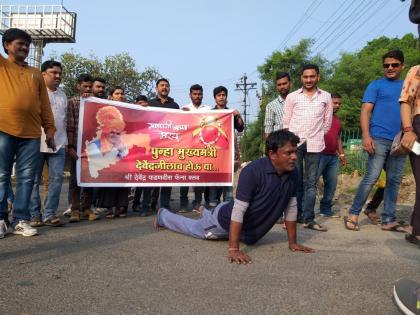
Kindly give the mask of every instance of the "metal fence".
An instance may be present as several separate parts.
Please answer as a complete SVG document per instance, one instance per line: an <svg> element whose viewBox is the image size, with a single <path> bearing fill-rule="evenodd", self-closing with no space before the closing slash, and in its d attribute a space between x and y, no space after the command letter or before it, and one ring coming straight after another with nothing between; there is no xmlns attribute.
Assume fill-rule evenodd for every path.
<svg viewBox="0 0 420 315"><path fill-rule="evenodd" d="M360 128L343 130L342 129L341 137L346 155L347 163L347 167L341 167L340 172L343 173L352 173L356 170L360 175L365 174L367 167L367 161L368 157L367 153L363 150L362 141L362 136Z"/></svg>

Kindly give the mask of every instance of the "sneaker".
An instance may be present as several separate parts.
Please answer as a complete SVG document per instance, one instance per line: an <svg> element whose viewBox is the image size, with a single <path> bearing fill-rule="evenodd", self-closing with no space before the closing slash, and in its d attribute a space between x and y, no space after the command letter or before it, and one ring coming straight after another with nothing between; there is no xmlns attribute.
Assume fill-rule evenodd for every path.
<svg viewBox="0 0 420 315"><path fill-rule="evenodd" d="M13 234L15 234L25 236L33 236L38 234L38 230L30 226L27 221L22 220L14 227Z"/></svg>
<svg viewBox="0 0 420 315"><path fill-rule="evenodd" d="M0 239L4 238L5 236L11 232L10 229L10 228L4 220L0 220Z"/></svg>
<svg viewBox="0 0 420 315"><path fill-rule="evenodd" d="M420 284L414 281L406 279L399 279L394 285L393 294L395 303L400 310L404 314L420 314Z"/></svg>

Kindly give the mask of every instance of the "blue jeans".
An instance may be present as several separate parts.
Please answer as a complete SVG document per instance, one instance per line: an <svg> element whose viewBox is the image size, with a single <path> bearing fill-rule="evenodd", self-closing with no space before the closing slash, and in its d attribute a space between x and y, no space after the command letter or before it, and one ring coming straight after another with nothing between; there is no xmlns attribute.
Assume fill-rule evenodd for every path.
<svg viewBox="0 0 420 315"><path fill-rule="evenodd" d="M172 213L172 212L164 208L159 211L157 218L158 225L162 226L172 231L202 239L228 239L229 232L221 227L218 221L218 213L221 207L225 203L221 203L214 209L210 211L206 209L203 212L201 218L197 219L193 219Z"/></svg>
<svg viewBox="0 0 420 315"><path fill-rule="evenodd" d="M333 214L332 207L332 201L335 194L337 183L337 178L339 166L338 156L334 155L329 155L321 154L319 163L318 172L318 180L322 174L323 179L323 183L324 187L323 196L320 202L320 213L327 215Z"/></svg>
<svg viewBox="0 0 420 315"><path fill-rule="evenodd" d="M314 221L315 215L314 210L316 198L316 185L318 177L318 172L320 153L311 153L306 150L306 142L298 147L297 152L297 158L296 165L298 172L297 206L298 210L298 219L303 219L303 223L310 223Z"/></svg>
<svg viewBox="0 0 420 315"><path fill-rule="evenodd" d="M0 218L8 222L7 205L6 201L10 183L10 178L14 160L16 156L16 192L13 210L13 217L12 226L16 225L21 220L30 220L29 203L39 158L40 139L30 139L15 137L0 131Z"/></svg>
<svg viewBox="0 0 420 315"><path fill-rule="evenodd" d="M44 212L43 217L44 221L53 217L58 209L63 179L63 174L65 162L65 148L62 148L55 153L40 153L40 155L37 172L35 176L30 203L30 212L31 218L41 218L41 200L39 190L39 186L41 182L44 163L47 163L48 169L48 190L44 205Z"/></svg>
<svg viewBox="0 0 420 315"><path fill-rule="evenodd" d="M14 200L14 195L13 188L11 182L9 184L9 189L7 195L7 201L9 204L13 204Z"/></svg>
<svg viewBox="0 0 420 315"><path fill-rule="evenodd" d="M381 216L382 224L394 223L396 219L395 213L397 197L403 170L405 165L405 161L406 157L404 155L396 156L390 156L390 150L393 141L379 138L374 140L375 148L375 154L369 154L367 172L361 181L351 207L349 210L349 214L354 215L359 215L364 205L373 186L377 181L385 164L386 167L386 185L384 193L384 208Z"/></svg>

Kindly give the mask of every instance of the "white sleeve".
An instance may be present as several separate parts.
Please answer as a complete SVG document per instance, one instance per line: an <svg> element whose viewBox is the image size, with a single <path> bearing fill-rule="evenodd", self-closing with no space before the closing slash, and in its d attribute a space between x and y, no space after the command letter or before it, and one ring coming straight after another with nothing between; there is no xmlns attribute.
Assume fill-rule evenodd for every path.
<svg viewBox="0 0 420 315"><path fill-rule="evenodd" d="M284 213L285 222L286 221L296 221L297 219L297 201L296 197L292 197L290 200L288 205Z"/></svg>
<svg viewBox="0 0 420 315"><path fill-rule="evenodd" d="M231 216L231 221L242 223L243 221L243 217L249 205L249 203L244 201L239 200L235 198Z"/></svg>

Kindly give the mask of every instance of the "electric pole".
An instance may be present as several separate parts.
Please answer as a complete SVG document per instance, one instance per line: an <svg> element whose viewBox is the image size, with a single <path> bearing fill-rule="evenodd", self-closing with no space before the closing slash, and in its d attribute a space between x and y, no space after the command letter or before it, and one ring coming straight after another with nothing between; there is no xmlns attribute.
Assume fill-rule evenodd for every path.
<svg viewBox="0 0 420 315"><path fill-rule="evenodd" d="M249 106L248 101L248 92L251 90L255 90L256 88L257 83L253 82L251 83L247 82L248 77L247 79L246 72L240 79L240 83L236 83L236 91L242 91L244 94L243 105L244 111L243 109L244 123L244 135L246 134L248 118L247 107Z"/></svg>

